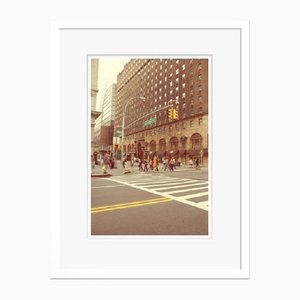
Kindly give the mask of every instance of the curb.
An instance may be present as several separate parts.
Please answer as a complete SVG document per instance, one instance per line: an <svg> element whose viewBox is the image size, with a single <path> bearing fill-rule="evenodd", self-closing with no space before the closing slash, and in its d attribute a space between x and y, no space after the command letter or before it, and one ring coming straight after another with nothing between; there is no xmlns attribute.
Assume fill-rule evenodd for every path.
<svg viewBox="0 0 300 300"><path fill-rule="evenodd" d="M91 174L91 177L108 177L112 176L112 174Z"/></svg>
<svg viewBox="0 0 300 300"><path fill-rule="evenodd" d="M92 172L91 177L108 177L113 176L113 174L107 173L108 174L97 173L93 173ZM116 175L121 175L134 173L128 170L125 170L121 173Z"/></svg>

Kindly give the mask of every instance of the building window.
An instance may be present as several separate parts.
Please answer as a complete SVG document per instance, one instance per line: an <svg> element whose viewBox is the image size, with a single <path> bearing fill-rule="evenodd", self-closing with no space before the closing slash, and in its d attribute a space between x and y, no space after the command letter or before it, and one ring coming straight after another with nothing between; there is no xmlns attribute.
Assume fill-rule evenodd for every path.
<svg viewBox="0 0 300 300"><path fill-rule="evenodd" d="M196 133L191 136L191 148L194 150L198 150L202 149L202 136L200 134Z"/></svg>
<svg viewBox="0 0 300 300"><path fill-rule="evenodd" d="M178 138L176 137L172 137L170 140L170 146L171 150L176 151L178 150L178 143L179 145L178 140Z"/></svg>
<svg viewBox="0 0 300 300"><path fill-rule="evenodd" d="M160 139L159 142L159 151L163 152L166 151L166 140L164 139Z"/></svg>
<svg viewBox="0 0 300 300"><path fill-rule="evenodd" d="M193 120L190 120L190 127L193 127Z"/></svg>

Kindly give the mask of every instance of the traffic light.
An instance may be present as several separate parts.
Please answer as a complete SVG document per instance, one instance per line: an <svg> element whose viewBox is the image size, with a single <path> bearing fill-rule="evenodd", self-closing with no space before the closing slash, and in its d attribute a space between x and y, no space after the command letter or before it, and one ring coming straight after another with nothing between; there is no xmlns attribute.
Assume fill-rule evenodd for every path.
<svg viewBox="0 0 300 300"><path fill-rule="evenodd" d="M173 110L173 120L179 119L178 118L178 110L174 109Z"/></svg>
<svg viewBox="0 0 300 300"><path fill-rule="evenodd" d="M172 108L170 109L168 109L168 118L169 120L173 120L173 113L174 109Z"/></svg>

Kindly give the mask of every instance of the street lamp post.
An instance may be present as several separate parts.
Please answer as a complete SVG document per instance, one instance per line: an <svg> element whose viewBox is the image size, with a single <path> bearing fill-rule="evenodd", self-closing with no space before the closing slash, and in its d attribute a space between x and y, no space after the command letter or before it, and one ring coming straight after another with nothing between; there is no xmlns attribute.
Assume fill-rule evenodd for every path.
<svg viewBox="0 0 300 300"><path fill-rule="evenodd" d="M122 116L122 130L121 137L122 135L121 150L121 162L123 162L124 148L123 150L124 146L124 140L125 124L125 115L128 104L133 100L137 99L140 100L144 101L147 99L144 97L140 97L136 96L138 97L134 97L128 100L125 105L124 108Z"/></svg>

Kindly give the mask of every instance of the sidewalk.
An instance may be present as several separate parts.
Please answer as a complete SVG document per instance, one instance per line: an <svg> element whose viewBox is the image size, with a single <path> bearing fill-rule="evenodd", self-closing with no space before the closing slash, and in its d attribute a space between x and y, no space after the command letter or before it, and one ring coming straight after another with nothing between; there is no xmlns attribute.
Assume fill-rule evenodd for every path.
<svg viewBox="0 0 300 300"><path fill-rule="evenodd" d="M138 174L142 172L139 170L137 165L124 169L120 161L118 161L117 166L117 168L109 169L107 170L107 174L104 174L102 167L103 166L97 165L95 165L91 175L93 177L105 177L116 176L126 174ZM203 179L207 178L208 167L204 166L199 170L196 170L195 167L186 166L182 166L180 167L176 167L174 171L174 172L167 171L163 171L164 174L168 174L168 176L174 177L176 176L182 177L186 176L184 174L180 175L181 171L183 171L182 173L184 173L189 172L192 177L199 178L199 176ZM161 173L162 170L159 171L161 172L157 173L154 171L149 171L149 173L158 174ZM161 165L160 165L160 169L163 166Z"/></svg>

